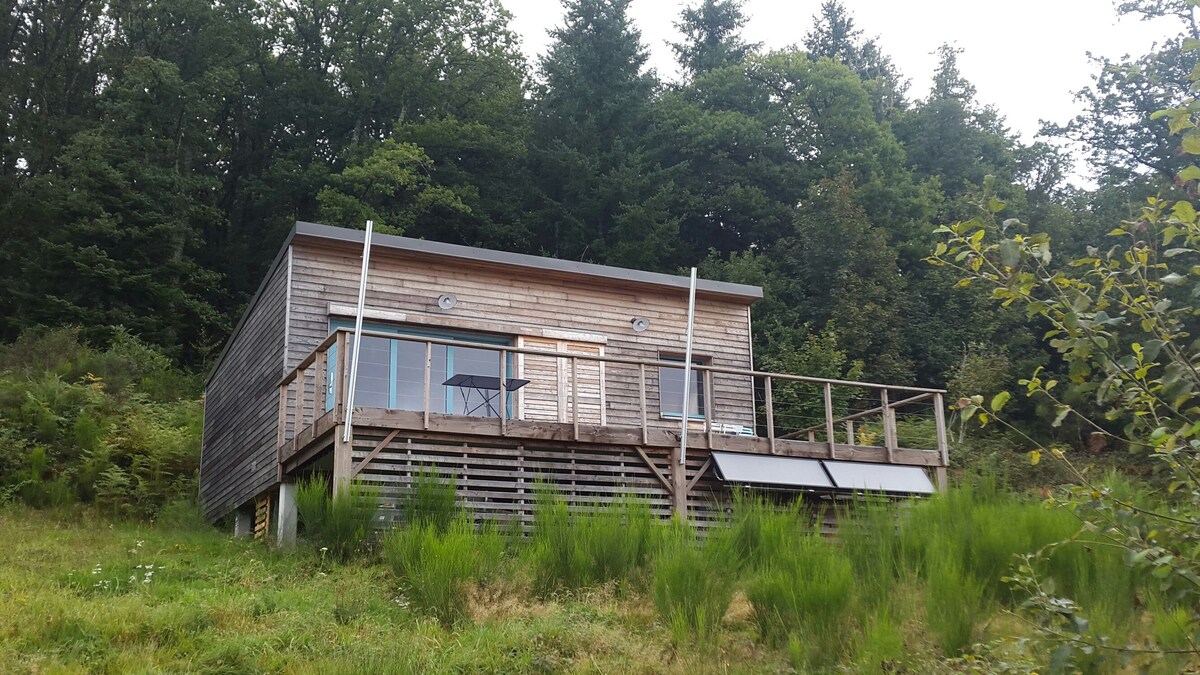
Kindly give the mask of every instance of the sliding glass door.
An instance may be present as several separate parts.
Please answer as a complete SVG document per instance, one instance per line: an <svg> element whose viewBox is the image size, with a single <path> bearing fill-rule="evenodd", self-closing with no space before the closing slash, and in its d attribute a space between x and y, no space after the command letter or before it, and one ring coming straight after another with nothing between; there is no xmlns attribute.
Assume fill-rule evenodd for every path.
<svg viewBox="0 0 1200 675"><path fill-rule="evenodd" d="M511 346L511 337L433 330L375 324L363 324L367 331L395 333L397 338L370 336L363 337L354 406L416 411L423 410L425 398L424 388L426 343L418 340L424 337ZM494 378L500 377L500 351L458 345L434 344L429 346L431 359L429 397L431 412L490 417L512 414L511 394L507 395L504 406L500 406L498 389L443 385L456 375L471 375ZM337 381L335 364L337 363L336 347L329 350L326 410L332 410ZM509 353L504 374L505 378L512 377L513 359ZM330 328L353 327L351 322L333 321ZM353 337L346 342L353 351Z"/></svg>

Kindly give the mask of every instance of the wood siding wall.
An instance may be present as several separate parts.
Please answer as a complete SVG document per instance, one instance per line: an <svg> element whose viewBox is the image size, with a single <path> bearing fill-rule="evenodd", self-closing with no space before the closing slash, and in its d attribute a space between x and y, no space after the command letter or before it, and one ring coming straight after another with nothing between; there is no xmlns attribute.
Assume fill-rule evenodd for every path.
<svg viewBox="0 0 1200 675"><path fill-rule="evenodd" d="M288 270L288 258L285 252L243 320L241 327L206 386L202 452L200 472L200 496L206 518L216 519L271 487L277 480L276 446L278 415L278 385L284 366Z"/></svg>
<svg viewBox="0 0 1200 675"><path fill-rule="evenodd" d="M498 267L449 264L433 258L377 249L372 254L366 307L419 315L427 325L436 325L440 316L452 322L469 320L501 325L550 328L599 334L608 338L603 351L607 356L657 360L661 353L683 354L685 343L687 295L626 286L599 287L595 281L545 278ZM329 333L329 304L354 305L357 300L361 249L343 243L297 237L293 243L292 287L287 362L291 368L315 348ZM697 300L694 353L711 359L712 365L748 369L752 367L746 303L700 296ZM605 364L603 418L609 425L641 426L638 367ZM752 426L755 421L751 378L717 374L713 382L714 421ZM650 426L677 427L678 420L660 419L657 369L647 369L647 404ZM524 407L527 413L546 414L543 386L531 384ZM586 411L587 397L595 397L595 364L590 372L580 372L581 415ZM440 293L454 293L458 299L458 305L449 311L439 310L436 300ZM643 333L635 333L629 323L633 317L646 317L652 325ZM568 342L566 351L595 351L595 344ZM529 364L528 376L542 377L549 364ZM594 407L585 413L592 419L601 415Z"/></svg>

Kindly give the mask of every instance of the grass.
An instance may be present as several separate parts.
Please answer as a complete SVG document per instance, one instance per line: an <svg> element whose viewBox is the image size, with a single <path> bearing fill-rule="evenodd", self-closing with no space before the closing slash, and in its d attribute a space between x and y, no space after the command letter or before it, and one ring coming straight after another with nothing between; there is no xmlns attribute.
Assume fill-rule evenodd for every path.
<svg viewBox="0 0 1200 675"><path fill-rule="evenodd" d="M668 648L672 638L643 598L618 596L598 590L537 601L519 587L500 597L471 593L467 608L469 620L449 629L408 602L389 566L369 557L330 567L311 546L284 553L210 529L176 529L109 520L90 510L41 511L0 506L0 672L393 673L675 672L776 671L784 667L783 657L746 640L717 655ZM129 585L109 592L91 588L94 566L123 573L139 564L162 566L149 584Z"/></svg>
<svg viewBox="0 0 1200 675"><path fill-rule="evenodd" d="M409 518L370 550L351 545L346 563L333 564L314 541L284 553L198 525L181 504L157 527L109 520L90 509L38 511L0 506L0 672L563 672L962 672L958 654L979 654L974 668L1041 662L1046 656L1032 643L1009 642L1003 649L993 647L1000 638L1029 637L1028 627L1006 614L1020 603L992 574L1004 574L1008 560L1070 529L1060 514L982 486L898 507L867 500L846 506L854 516L834 540L817 534L807 513L739 494L728 522L711 524L702 537L682 524L660 525L644 503L625 498L603 508L572 504L543 489L531 532L523 539L474 522L442 496L431 513L456 513L443 528L437 518ZM1155 638L1167 645L1185 641L1172 607L1147 591L1110 549L1083 539L1057 548L1045 573L1077 596L1098 630L1118 643ZM1097 652L1079 663L1087 672L1173 672L1189 666L1185 658L1162 665ZM318 513L332 514L333 500Z"/></svg>

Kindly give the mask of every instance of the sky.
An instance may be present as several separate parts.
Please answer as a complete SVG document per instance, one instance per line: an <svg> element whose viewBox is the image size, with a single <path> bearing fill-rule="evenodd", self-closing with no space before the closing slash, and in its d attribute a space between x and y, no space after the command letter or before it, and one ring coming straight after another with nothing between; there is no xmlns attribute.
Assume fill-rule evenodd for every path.
<svg viewBox="0 0 1200 675"><path fill-rule="evenodd" d="M962 74L977 87L979 103L994 105L1006 119L1009 127L1027 141L1032 140L1044 120L1063 124L1081 111L1072 93L1088 85L1098 68L1088 60L1087 53L1112 57L1149 52L1154 43L1179 32L1170 20L1143 22L1132 16L1118 19L1111 0L1010 0L1000 3L953 0L843 0L866 37L874 37L911 84L910 97L921 98L927 93L937 60L933 52L946 41L963 49L958 62ZM749 42L761 42L768 49L779 49L801 43L822 0L746 0L744 10L750 18L743 34ZM699 0L633 0L631 15L651 53L650 65L666 80L679 76L669 45L682 37L673 26L682 8ZM513 17L512 28L522 37L525 53L535 65L549 44L548 30L562 23L563 12L559 0L501 0Z"/></svg>

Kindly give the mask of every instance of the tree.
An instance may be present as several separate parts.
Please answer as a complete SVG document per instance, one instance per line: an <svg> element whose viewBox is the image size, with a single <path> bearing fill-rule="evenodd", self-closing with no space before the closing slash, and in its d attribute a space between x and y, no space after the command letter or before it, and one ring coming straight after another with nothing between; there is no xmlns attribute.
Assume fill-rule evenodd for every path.
<svg viewBox="0 0 1200 675"><path fill-rule="evenodd" d="M1055 426L1074 417L1106 437L1146 454L1162 470L1160 489L1151 497L1132 497L1104 486L1059 448L1047 448L1026 435L1033 465L1047 455L1062 463L1077 483L1053 501L1079 514L1087 530L1101 537L1101 544L1125 550L1127 563L1143 569L1156 583L1155 596L1174 628L1150 646L1123 643L1118 636L1100 635L1086 620L1087 609L1059 595L1043 578L1043 551L1026 557L1012 574L1011 582L1030 597L1024 606L1043 638L1057 645L1056 662L1069 667L1077 653L1092 650L1200 655L1200 445L1200 376L1193 334L1197 327L1194 287L1200 277L1200 217L1191 199L1174 200L1151 198L1138 217L1111 230L1116 245L1093 248L1064 267L1053 267L1050 237L1026 234L1018 220L996 221L1004 203L992 199L984 216L940 228L947 241L938 244L930 262L957 271L961 285L981 284L1003 305L1017 305L1050 324L1045 339L1069 366L1066 383L1037 370L1022 382L1029 397L1048 401L1056 408ZM1190 163L1200 154L1200 120L1190 99L1181 106L1155 114L1183 133L1182 150ZM964 414L986 423L995 421L1019 433L1003 413L1011 394L1002 391L987 402L980 396L959 401ZM1193 198L1200 186L1200 168L1188 163L1178 179ZM1072 400L1071 393L1085 392L1104 412L1099 420ZM1073 545L1069 540L1051 548Z"/></svg>
<svg viewBox="0 0 1200 675"><path fill-rule="evenodd" d="M381 232L404 235L421 218L428 215L441 216L471 211L451 189L432 185L426 173L431 162L422 149L412 144L402 144L389 139L378 146L360 162L356 162L331 178L331 183L317 195L321 220L325 223L344 227L359 228L368 220L373 220Z"/></svg>
<svg viewBox="0 0 1200 675"><path fill-rule="evenodd" d="M1188 48L1189 40L1200 39L1193 3L1188 0L1135 0L1118 5L1121 15L1135 15L1143 18L1172 17L1180 21L1180 33L1164 42L1154 51L1136 58L1128 57L1117 60L1093 57L1098 72L1091 87L1076 92L1076 101L1084 106L1084 112L1064 125L1048 124L1042 133L1072 142L1082 149L1097 172L1109 177L1107 181L1119 184L1135 182L1139 174L1152 173L1158 186L1170 186L1187 161L1177 153L1166 124L1147 122L1156 111L1177 107L1190 98L1191 75L1200 61L1195 50Z"/></svg>
<svg viewBox="0 0 1200 675"><path fill-rule="evenodd" d="M908 84L900 75L889 57L884 54L876 38L864 40L862 30L856 28L853 18L841 0L825 0L822 4L819 13L813 17L813 25L802 42L812 58L828 58L846 65L860 77L866 89L870 92L877 117L881 120L894 118L896 114L907 106L906 96Z"/></svg>
<svg viewBox="0 0 1200 675"><path fill-rule="evenodd" d="M740 63L760 47L760 43L746 43L739 34L747 19L743 11L743 0L702 0L701 5L685 7L675 26L686 37L684 42L672 44L672 48L685 73L692 77Z"/></svg>
<svg viewBox="0 0 1200 675"><path fill-rule="evenodd" d="M641 72L648 55L627 13L630 0L564 0L566 14L564 25L550 32L555 41L540 65L542 82L536 89L533 142L530 155L537 192L531 219L533 231L547 251L560 256L626 265L614 248L620 238L625 251L642 246L639 264L666 270L680 263L673 250L649 248L673 223L662 210L646 203L659 193L660 168L648 163L642 148L655 83L652 75Z"/></svg>

